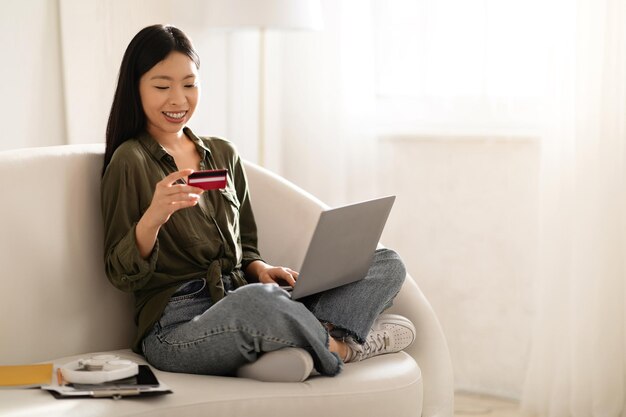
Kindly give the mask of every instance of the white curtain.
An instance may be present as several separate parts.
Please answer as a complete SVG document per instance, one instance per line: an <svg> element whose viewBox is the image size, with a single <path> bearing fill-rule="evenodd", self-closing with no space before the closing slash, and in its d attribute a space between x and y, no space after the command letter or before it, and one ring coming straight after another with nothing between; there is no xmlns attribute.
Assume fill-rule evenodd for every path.
<svg viewBox="0 0 626 417"><path fill-rule="evenodd" d="M334 205L374 196L376 192L376 122L373 116L375 109L375 80L373 46L372 4L368 1L356 0L325 0L323 4L325 24L323 32L287 33L281 36L282 46L274 58L282 59L279 83L274 86L281 91L278 106L272 111L280 113L279 141L275 141L270 153L281 153L280 164L271 167L327 203Z"/></svg>
<svg viewBox="0 0 626 417"><path fill-rule="evenodd" d="M0 125L4 127L0 139L0 150L38 146L63 144L65 139L65 117L63 94L63 80L59 38L58 7L55 1L25 0L18 2L2 2L0 21L4 36L3 41L0 45L0 77L3 100L0 101Z"/></svg>
<svg viewBox="0 0 626 417"><path fill-rule="evenodd" d="M546 13L560 20L563 30L550 36L554 47L549 106L549 124L543 144L540 260L538 278L539 302L523 399L524 409L542 416L559 417L614 417L626 415L626 312L625 307L626 249L626 4L623 0L550 1Z"/></svg>

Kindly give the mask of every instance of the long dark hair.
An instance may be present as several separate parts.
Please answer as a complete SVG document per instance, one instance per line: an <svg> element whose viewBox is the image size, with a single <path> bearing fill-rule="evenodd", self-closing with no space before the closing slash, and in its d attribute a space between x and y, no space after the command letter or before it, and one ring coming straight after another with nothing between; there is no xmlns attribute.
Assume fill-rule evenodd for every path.
<svg viewBox="0 0 626 417"><path fill-rule="evenodd" d="M172 26L160 24L146 27L136 34L129 44L124 54L119 73L119 77L108 121L106 132L106 149L104 158L103 175L116 149L125 141L139 134L146 126L146 117L143 109L139 92L139 79L155 65L166 58L173 51L180 52L186 55L195 63L196 67L200 68L200 60L189 38L179 29Z"/></svg>

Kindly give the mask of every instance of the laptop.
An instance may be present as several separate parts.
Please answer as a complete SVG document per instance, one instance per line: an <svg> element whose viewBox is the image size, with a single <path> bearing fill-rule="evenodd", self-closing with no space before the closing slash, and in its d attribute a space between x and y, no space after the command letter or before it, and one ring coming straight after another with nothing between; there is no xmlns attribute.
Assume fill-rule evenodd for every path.
<svg viewBox="0 0 626 417"><path fill-rule="evenodd" d="M389 214L395 200L395 195L380 198L325 210L321 214L306 253L298 278L294 287L281 287L291 292L291 296L294 300L357 281L365 277L371 265L373 257Z"/></svg>

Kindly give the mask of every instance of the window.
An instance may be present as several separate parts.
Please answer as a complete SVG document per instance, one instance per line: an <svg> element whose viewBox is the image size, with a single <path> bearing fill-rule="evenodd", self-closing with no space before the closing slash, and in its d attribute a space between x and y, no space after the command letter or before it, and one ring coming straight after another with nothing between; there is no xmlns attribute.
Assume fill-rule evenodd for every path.
<svg viewBox="0 0 626 417"><path fill-rule="evenodd" d="M545 41L546 18L540 0L373 0L376 45L377 103L383 131L393 125L408 131L441 131L526 133L536 127L541 114L541 105L549 58Z"/></svg>

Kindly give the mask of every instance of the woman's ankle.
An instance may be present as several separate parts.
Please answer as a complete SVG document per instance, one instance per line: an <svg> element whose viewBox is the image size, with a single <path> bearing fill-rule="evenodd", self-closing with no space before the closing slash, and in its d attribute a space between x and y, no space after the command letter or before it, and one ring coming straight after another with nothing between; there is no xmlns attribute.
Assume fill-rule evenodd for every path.
<svg viewBox="0 0 626 417"><path fill-rule="evenodd" d="M345 362L347 358L348 354L348 350L349 348L345 342L336 339L332 337L329 337L329 350L334 353L335 353Z"/></svg>

